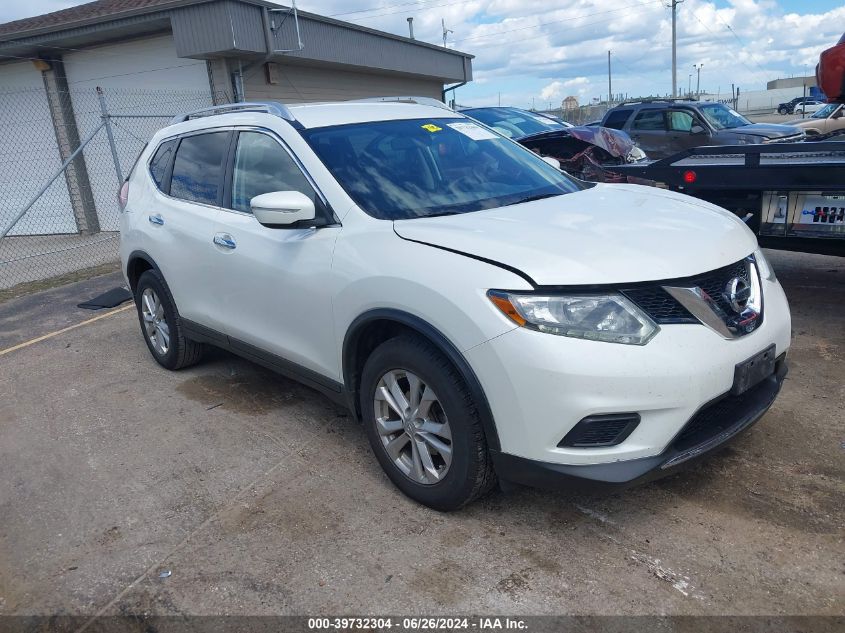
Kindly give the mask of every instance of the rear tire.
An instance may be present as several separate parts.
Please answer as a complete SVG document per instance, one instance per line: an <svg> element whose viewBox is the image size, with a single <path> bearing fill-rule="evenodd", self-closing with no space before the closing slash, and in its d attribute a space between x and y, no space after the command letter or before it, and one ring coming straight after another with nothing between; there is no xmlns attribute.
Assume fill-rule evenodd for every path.
<svg viewBox="0 0 845 633"><path fill-rule="evenodd" d="M171 370L176 370L196 364L202 356L203 345L186 337L179 314L167 285L158 271L152 269L146 271L140 276L135 291L135 300L139 321L144 339L155 360L162 366Z"/></svg>
<svg viewBox="0 0 845 633"><path fill-rule="evenodd" d="M373 351L364 365L359 396L365 429L375 455L388 477L407 496L436 510L447 511L459 509L490 490L497 483L478 411L464 380L456 369L438 350L425 340L414 336L401 336L384 342Z"/></svg>

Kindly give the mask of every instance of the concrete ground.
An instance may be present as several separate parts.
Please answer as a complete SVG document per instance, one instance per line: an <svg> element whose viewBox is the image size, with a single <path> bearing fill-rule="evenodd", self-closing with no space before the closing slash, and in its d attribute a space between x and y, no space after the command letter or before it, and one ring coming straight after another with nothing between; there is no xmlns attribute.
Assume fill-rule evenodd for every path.
<svg viewBox="0 0 845 633"><path fill-rule="evenodd" d="M226 353L214 352L200 366L173 374L156 366L144 345L133 308L103 317L72 306L120 282L114 275L0 304L0 614L364 614L405 613L842 615L845 611L843 526L845 510L845 259L769 252L793 307L794 329L790 375L775 406L750 432L694 470L610 497L584 497L525 489L493 494L458 513L441 514L412 503L391 486L372 457L361 427L324 397ZM65 332L4 354L10 347L70 326Z"/></svg>

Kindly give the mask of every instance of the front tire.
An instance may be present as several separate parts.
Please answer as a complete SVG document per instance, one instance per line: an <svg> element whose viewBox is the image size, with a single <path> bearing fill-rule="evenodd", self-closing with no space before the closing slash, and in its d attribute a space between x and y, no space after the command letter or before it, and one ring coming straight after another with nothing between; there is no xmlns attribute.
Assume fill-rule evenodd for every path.
<svg viewBox="0 0 845 633"><path fill-rule="evenodd" d="M202 344L187 338L170 291L161 275L155 270L147 270L140 276L135 291L135 301L142 332L148 348L156 361L165 368L175 370L193 365L200 360L203 349Z"/></svg>
<svg viewBox="0 0 845 633"><path fill-rule="evenodd" d="M496 481L478 411L465 382L451 363L435 348L423 339L411 336L402 336L386 341L374 350L366 362L362 373L360 403L367 435L377 459L392 482L409 497L427 506L443 511L459 509L490 490Z"/></svg>

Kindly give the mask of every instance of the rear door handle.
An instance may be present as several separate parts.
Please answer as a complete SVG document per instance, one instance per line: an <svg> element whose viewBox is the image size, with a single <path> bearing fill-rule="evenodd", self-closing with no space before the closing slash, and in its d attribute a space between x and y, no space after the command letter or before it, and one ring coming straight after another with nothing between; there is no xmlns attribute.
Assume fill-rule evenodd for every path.
<svg viewBox="0 0 845 633"><path fill-rule="evenodd" d="M164 221L163 217L159 214L148 215L148 220L151 224L158 225L164 225Z"/></svg>
<svg viewBox="0 0 845 633"><path fill-rule="evenodd" d="M218 233L214 235L213 243L224 248L232 250L236 248L236 243L233 237L226 233Z"/></svg>

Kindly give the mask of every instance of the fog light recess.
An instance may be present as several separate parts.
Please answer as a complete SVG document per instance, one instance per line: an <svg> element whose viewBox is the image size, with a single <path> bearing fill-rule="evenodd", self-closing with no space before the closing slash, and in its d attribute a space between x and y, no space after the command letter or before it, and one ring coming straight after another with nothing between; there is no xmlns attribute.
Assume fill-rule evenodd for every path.
<svg viewBox="0 0 845 633"><path fill-rule="evenodd" d="M607 447L617 445L624 441L634 430L638 425L641 419L639 413L620 413L618 414L610 414L594 415L586 417L573 427L559 443L558 447L586 448Z"/></svg>

